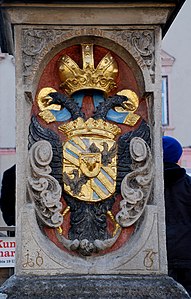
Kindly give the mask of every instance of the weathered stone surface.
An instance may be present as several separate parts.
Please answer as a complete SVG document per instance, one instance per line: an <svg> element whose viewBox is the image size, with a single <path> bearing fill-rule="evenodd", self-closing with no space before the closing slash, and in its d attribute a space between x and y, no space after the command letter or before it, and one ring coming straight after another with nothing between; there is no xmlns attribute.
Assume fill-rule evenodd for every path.
<svg viewBox="0 0 191 299"><path fill-rule="evenodd" d="M16 43L15 47L17 88L17 210L17 244L15 274L0 287L0 298L43 299L70 298L68 299L93 298L128 298L137 299L142 298L163 299L190 298L185 290L172 279L165 275L167 271L165 228L165 218L162 173L162 153L161 134L161 61L160 57L161 45L161 26L166 23L170 10L168 5L157 5L149 6L144 0L146 5L132 5L130 10L129 4L119 5L113 2L108 6L90 4L88 8L83 5L48 5L39 7L35 5L20 6L20 4L7 8L8 15L14 28ZM154 170L152 195L146 206L138 227L128 242L105 254L82 257L69 252L48 238L42 231L36 218L34 206L30 201L26 187L30 181L34 192L34 182L29 180L27 164L28 158L28 137L31 111L37 111L38 106L32 108L38 88L51 86L56 77L54 73L50 73L54 80L49 81L48 72L54 64L49 64L50 60L56 61L62 50L78 44L91 44L92 42L101 48L105 48L117 54L119 62L123 65L127 64L132 70L140 96L144 96L143 114L152 130L152 150ZM38 191L36 197L42 201ZM131 84L123 87L130 89ZM50 191L46 187L44 191ZM54 182L51 177L49 181Z"/></svg>
<svg viewBox="0 0 191 299"><path fill-rule="evenodd" d="M18 6L9 12L14 25L17 43L16 47L17 83L17 157L17 198L17 242L16 271L17 275L42 275L102 275L131 274L144 275L151 274L162 275L167 273L167 267L165 241L164 206L162 190L162 180L158 180L162 172L161 148L159 148L160 128L154 125L155 121L159 122L161 108L160 98L161 94L160 81L160 61L157 57L160 49L161 35L159 26L154 26L146 19L142 26L132 26L128 16L132 10L126 10L125 25L121 27L121 14L123 9L117 5L112 4L113 10L112 16L107 17L104 10L100 7L99 15L97 11L95 18L100 18L96 21L97 27L91 19L91 25L84 23L84 17L76 16L76 24L74 28L64 20L57 27L60 21L53 22L51 27L47 26L49 18L46 8L41 11L41 20L44 25L38 23L34 7L27 6L25 10L27 14L33 15L33 19L30 24L23 23L23 18L19 24L14 22L14 15L18 13ZM51 241L42 233L36 220L34 205L30 203L25 187L28 183L27 177L28 143L29 123L33 101L40 81L43 87L52 85L52 81L47 82L40 79L43 71L43 78L47 78L46 67L53 58L64 49L76 44L87 43L92 43L92 35L94 43L117 54L123 62L131 67L141 94L145 94L145 102L149 103L148 111L153 137L152 146L153 164L156 165L152 195L146 207L138 229L127 242L106 254L91 256L85 259L61 249L61 246ZM120 20L116 21L119 26L113 26L110 21L114 16L120 15ZM104 27L99 21L101 16L104 20ZM72 8L72 12L78 12L78 7ZM82 14L86 13L85 7L81 7ZM59 12L58 7L54 12ZM55 74L51 73L53 79Z"/></svg>
<svg viewBox="0 0 191 299"><path fill-rule="evenodd" d="M70 298L74 299L87 298L101 299L112 298L116 298L137 299L141 298L164 299L182 299L190 298L185 289L171 278L167 276L160 276L156 275L150 276L104 275L95 276L86 275L78 276L76 276L18 276L13 276L8 279L0 289L0 298L4 298L11 299L16 298L23 299L27 298L36 299L42 299L49 298L47 299Z"/></svg>

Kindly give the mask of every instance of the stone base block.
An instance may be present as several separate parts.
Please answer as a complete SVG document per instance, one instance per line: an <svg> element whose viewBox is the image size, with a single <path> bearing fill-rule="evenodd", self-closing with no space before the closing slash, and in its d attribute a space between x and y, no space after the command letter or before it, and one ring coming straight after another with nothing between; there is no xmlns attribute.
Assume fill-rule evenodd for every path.
<svg viewBox="0 0 191 299"><path fill-rule="evenodd" d="M65 299L63 298L72 299L81 299L85 298L96 299L112 299L116 298L118 299L122 298L127 299L151 298L166 299L179 299L190 298L188 294L182 286L174 281L173 279L167 276L157 276L155 275L151 276L129 275L102 275L52 276L19 276L13 275L0 287L0 299L18 298L23 299L27 298L34 299Z"/></svg>

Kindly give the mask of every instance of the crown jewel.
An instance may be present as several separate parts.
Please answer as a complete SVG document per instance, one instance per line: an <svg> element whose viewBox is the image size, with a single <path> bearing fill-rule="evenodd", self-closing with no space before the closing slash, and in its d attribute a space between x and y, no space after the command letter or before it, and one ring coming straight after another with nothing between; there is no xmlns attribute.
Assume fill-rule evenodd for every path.
<svg viewBox="0 0 191 299"><path fill-rule="evenodd" d="M107 137L111 139L114 139L116 135L120 133L121 129L116 125L105 121L101 119L95 120L92 118L87 119L86 121L80 117L75 120L63 125L59 126L59 130L67 134L67 135L69 139L74 136L81 135L95 135L105 137Z"/></svg>
<svg viewBox="0 0 191 299"><path fill-rule="evenodd" d="M82 49L83 69L79 68L76 62L75 62L67 55L62 56L59 62L59 75L62 82L60 86L65 89L65 92L70 95L77 91L84 89L96 89L104 91L107 94L114 88L116 87L115 79L116 79L118 73L118 69L117 64L115 60L109 52L105 55L99 63L95 69L94 65L93 48L93 44L82 44Z"/></svg>

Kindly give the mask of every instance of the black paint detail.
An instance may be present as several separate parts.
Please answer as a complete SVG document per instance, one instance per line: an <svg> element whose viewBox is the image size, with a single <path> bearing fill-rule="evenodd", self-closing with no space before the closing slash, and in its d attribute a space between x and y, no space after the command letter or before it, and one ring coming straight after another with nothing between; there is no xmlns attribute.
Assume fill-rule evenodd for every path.
<svg viewBox="0 0 191 299"><path fill-rule="evenodd" d="M94 144L96 143L92 143L89 149L91 153L101 153L101 161L102 165L106 166L110 163L111 163L113 158L116 156L117 152L117 146L115 142L112 147L109 150L107 142L103 142L102 145L103 145L103 149L101 152L100 149Z"/></svg>
<svg viewBox="0 0 191 299"><path fill-rule="evenodd" d="M52 147L53 155L53 157L50 166L52 169L51 175L59 182L62 187L62 155L63 157L62 148L62 144L57 134L53 131L49 129L42 127L38 121L37 120L35 116L32 116L31 121L29 128L28 143L28 149L30 149L33 144L38 141L43 140L49 141Z"/></svg>
<svg viewBox="0 0 191 299"><path fill-rule="evenodd" d="M88 177L87 177L83 174L79 174L79 170L75 169L74 168L72 175L73 173L74 178L70 178L65 171L63 174L63 181L66 185L70 186L70 188L73 193L73 195L78 195L80 192L83 185L88 181Z"/></svg>
<svg viewBox="0 0 191 299"><path fill-rule="evenodd" d="M106 119L106 116L109 110L117 106L120 106L124 108L125 110L125 106L123 104L124 101L128 101L128 98L126 96L114 95L109 97L99 104L94 114L93 118L96 119Z"/></svg>
<svg viewBox="0 0 191 299"><path fill-rule="evenodd" d="M79 103L76 103L74 99L67 96L63 94L57 92L53 92L48 95L52 98L54 99L50 102L50 106L52 104L57 104L61 105L62 108L66 107L71 114L73 120L78 119L76 118L80 117L84 119L84 114L81 110L81 109L78 104Z"/></svg>
<svg viewBox="0 0 191 299"><path fill-rule="evenodd" d="M81 240L87 239L90 243L97 239L102 240L108 239L110 236L107 230L107 211L111 210L114 202L114 197L104 201L93 203L88 203L81 201L77 200L73 198L68 194L64 194L64 198L69 206L70 206L70 210L71 214L70 221L71 227L69 231L69 239L74 240L76 239Z"/></svg>
<svg viewBox="0 0 191 299"><path fill-rule="evenodd" d="M131 139L135 137L139 137L143 139L150 147L151 145L150 128L148 124L143 120L137 130L131 131L121 136L118 140L118 149L117 170L117 188L116 186L117 192L121 193L120 192L120 189L121 183L126 174L127 174L132 171L131 168L132 160L131 160L129 148Z"/></svg>

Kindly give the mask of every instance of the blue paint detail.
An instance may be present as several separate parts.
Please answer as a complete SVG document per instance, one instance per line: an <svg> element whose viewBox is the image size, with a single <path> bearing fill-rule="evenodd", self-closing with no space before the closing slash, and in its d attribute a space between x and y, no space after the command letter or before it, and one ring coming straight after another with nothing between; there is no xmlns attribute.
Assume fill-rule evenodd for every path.
<svg viewBox="0 0 191 299"><path fill-rule="evenodd" d="M57 122L58 121L66 121L70 119L71 117L71 113L65 108L59 111L54 110L50 110L53 115L55 116Z"/></svg>
<svg viewBox="0 0 191 299"><path fill-rule="evenodd" d="M112 176L109 176L107 172L106 172L102 169L101 168L101 173L113 184L114 184L114 180L110 177Z"/></svg>
<svg viewBox="0 0 191 299"><path fill-rule="evenodd" d="M79 107L83 106L82 105L83 100L84 96L85 96L84 91L79 91L75 93L72 95L72 98L76 101L74 102L78 103Z"/></svg>
<svg viewBox="0 0 191 299"><path fill-rule="evenodd" d="M96 108L99 104L100 103L104 101L104 93L101 91L94 90L93 93L93 99L94 105ZM73 94L72 97L75 101L77 104L78 102L79 107L82 107L83 99L86 94L86 90L81 90L83 91L78 91Z"/></svg>
<svg viewBox="0 0 191 299"><path fill-rule="evenodd" d="M124 123L124 122L126 118L129 113L128 112L124 113L122 113L115 111L112 109L110 109L107 114L106 117L108 120L113 121L117 123Z"/></svg>
<svg viewBox="0 0 191 299"><path fill-rule="evenodd" d="M100 103L104 101L104 96L102 91L94 91L93 96L94 107L97 107Z"/></svg>
<svg viewBox="0 0 191 299"><path fill-rule="evenodd" d="M76 158L79 159L79 156L78 155L67 148L66 147L66 152Z"/></svg>
<svg viewBox="0 0 191 299"><path fill-rule="evenodd" d="M82 140L86 147L89 148L90 144L90 140L87 138L82 138Z"/></svg>
<svg viewBox="0 0 191 299"><path fill-rule="evenodd" d="M96 192L93 192L93 199L96 200L100 199Z"/></svg>
<svg viewBox="0 0 191 299"><path fill-rule="evenodd" d="M107 196L109 193L109 192L105 187L98 179L99 178L94 178L94 181Z"/></svg>
<svg viewBox="0 0 191 299"><path fill-rule="evenodd" d="M72 140L68 141L68 142L78 149L82 152L85 152L81 147Z"/></svg>

